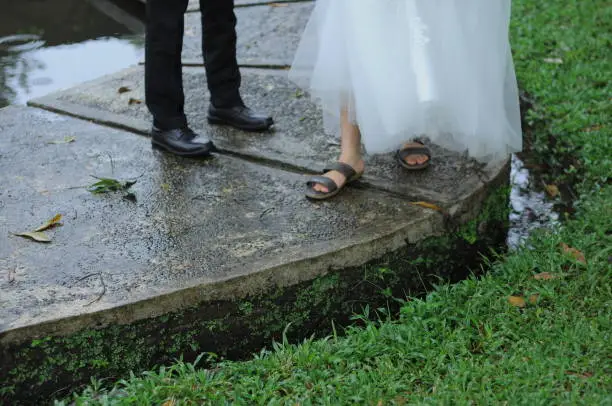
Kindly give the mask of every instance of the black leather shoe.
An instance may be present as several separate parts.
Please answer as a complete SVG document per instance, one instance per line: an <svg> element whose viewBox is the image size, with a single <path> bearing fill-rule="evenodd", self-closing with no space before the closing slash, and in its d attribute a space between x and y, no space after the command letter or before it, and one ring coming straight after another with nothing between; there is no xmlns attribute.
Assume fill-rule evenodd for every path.
<svg viewBox="0 0 612 406"><path fill-rule="evenodd" d="M187 157L204 157L210 155L215 149L213 142L207 137L199 135L187 127L169 130L163 130L153 127L151 131L151 140L153 147L162 149L177 155Z"/></svg>
<svg viewBox="0 0 612 406"><path fill-rule="evenodd" d="M269 129L274 123L272 117L259 114L244 106L237 106L229 108L217 108L211 105L210 106L208 112L208 122L211 124L229 125L245 131L264 131Z"/></svg>

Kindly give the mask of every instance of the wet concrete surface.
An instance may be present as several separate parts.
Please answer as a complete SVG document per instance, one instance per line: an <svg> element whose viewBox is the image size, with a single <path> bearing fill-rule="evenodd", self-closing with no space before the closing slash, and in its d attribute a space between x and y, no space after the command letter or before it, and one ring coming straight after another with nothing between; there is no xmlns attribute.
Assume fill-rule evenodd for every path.
<svg viewBox="0 0 612 406"><path fill-rule="evenodd" d="M303 198L303 176L223 155L206 160L186 160L153 151L147 138L25 106L0 109L0 344L28 339L40 334L65 334L86 327L128 322L188 306L203 300L236 298L262 286L291 285L338 267L357 266L396 247L443 231L442 216L437 212L416 207L403 200L370 190L349 189L334 201L314 204ZM83 187L97 181L90 175L136 181L130 189L137 201L125 199L121 192L95 196ZM63 214L62 226L48 231L51 243L39 243L11 234L35 229L56 214ZM75 141L63 144L50 143L72 136ZM241 282L224 283L237 277Z"/></svg>
<svg viewBox="0 0 612 406"><path fill-rule="evenodd" d="M303 2L299 3L274 3L270 5L265 4L255 7L237 7L235 11L238 20L237 29L238 38L237 47L237 55L239 64L246 66L288 66L292 63L302 32L305 27L314 5L310 2ZM183 49L183 63L193 65L203 65L201 45L201 25L199 13L187 13L185 17L185 33Z"/></svg>
<svg viewBox="0 0 612 406"><path fill-rule="evenodd" d="M307 2L311 0L234 0L234 3L237 8L245 7L249 7L261 5L269 5L282 7L286 3L290 3ZM190 12L196 12L200 10L200 0L189 0L187 11ZM137 0L142 3L146 3L146 0Z"/></svg>
<svg viewBox="0 0 612 406"><path fill-rule="evenodd" d="M243 69L243 82L242 91L246 103L258 110L270 113L276 119L274 131L262 134L246 133L223 127L209 126L206 122L206 112L208 105L208 96L203 68L184 68L184 83L186 94L186 113L191 125L197 130L209 134L220 148L249 158L263 160L309 172L321 171L327 163L336 160L340 149L338 140L325 134L322 129L322 119L319 109L291 83L286 78L286 72L277 70ZM395 160L393 154L366 156L367 172L361 183L415 200L426 200L447 207L460 203L498 174L502 164L491 168L482 168L479 164L456 153L431 145L434 158L431 167L421 172L406 172ZM107 123L145 134L150 129L151 117L144 103L130 103L130 99L140 101L144 100L143 67L135 67L31 102L35 105ZM120 87L128 87L131 91L119 94Z"/></svg>

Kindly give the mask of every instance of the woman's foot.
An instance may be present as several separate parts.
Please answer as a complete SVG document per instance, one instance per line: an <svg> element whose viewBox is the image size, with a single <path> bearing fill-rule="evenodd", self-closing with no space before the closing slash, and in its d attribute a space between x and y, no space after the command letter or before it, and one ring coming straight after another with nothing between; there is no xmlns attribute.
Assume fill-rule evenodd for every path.
<svg viewBox="0 0 612 406"><path fill-rule="evenodd" d="M359 175L363 174L365 170L365 163L361 157L343 157L341 156L337 162L343 163L348 165ZM340 189L345 185L348 180L345 175L338 171L334 170L326 172L323 176L332 180L338 187ZM318 192L325 193L329 193L329 188L321 184L317 183L311 188Z"/></svg>
<svg viewBox="0 0 612 406"><path fill-rule="evenodd" d="M315 200L327 200L339 194L348 184L358 180L362 176L363 171L359 172L349 164L338 161L328 166L324 171L325 175L313 176L306 182L306 197Z"/></svg>
<svg viewBox="0 0 612 406"><path fill-rule="evenodd" d="M307 197L320 200L331 198L340 192L347 183L358 179L363 173L365 169L365 164L362 158L361 151L361 138L358 126L351 122L347 108L343 108L341 112L341 152L340 157L336 163L328 168L322 176L316 176L311 178L307 183Z"/></svg>
<svg viewBox="0 0 612 406"><path fill-rule="evenodd" d="M417 170L426 168L429 164L431 159L431 152L425 145L419 142L408 142L403 145L397 153L397 158L400 164L405 168L411 170Z"/></svg>

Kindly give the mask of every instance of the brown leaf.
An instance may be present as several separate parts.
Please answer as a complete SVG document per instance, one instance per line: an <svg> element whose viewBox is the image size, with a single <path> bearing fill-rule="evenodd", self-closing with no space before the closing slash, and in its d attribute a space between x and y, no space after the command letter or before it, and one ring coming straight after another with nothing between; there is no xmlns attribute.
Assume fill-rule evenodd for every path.
<svg viewBox="0 0 612 406"><path fill-rule="evenodd" d="M175 406L176 404L176 400L172 398L163 403L162 406Z"/></svg>
<svg viewBox="0 0 612 406"><path fill-rule="evenodd" d="M522 308L526 306L526 302L524 298L521 296L509 296L508 298L508 302L513 306L517 307Z"/></svg>
<svg viewBox="0 0 612 406"><path fill-rule="evenodd" d="M405 405L407 402L406 398L405 398L401 396L398 396L394 398L394 401L396 405L401 406Z"/></svg>
<svg viewBox="0 0 612 406"><path fill-rule="evenodd" d="M537 303L539 298L539 294L533 294L529 296L528 301L531 304L535 304Z"/></svg>
<svg viewBox="0 0 612 406"><path fill-rule="evenodd" d="M51 240L45 233L41 232L26 232L24 233L19 233L14 235L19 236L20 236L31 239L38 242L42 242L46 243L51 242Z"/></svg>
<svg viewBox="0 0 612 406"><path fill-rule="evenodd" d="M581 263L586 264L586 259L583 253L575 248L571 247L564 243L561 243L560 245L564 253L571 255L577 261Z"/></svg>
<svg viewBox="0 0 612 406"><path fill-rule="evenodd" d="M118 89L118 93L121 94L131 91L131 89L130 88L126 86L123 86Z"/></svg>
<svg viewBox="0 0 612 406"><path fill-rule="evenodd" d="M128 105L141 104L142 104L142 100L133 98L130 98L128 102Z"/></svg>
<svg viewBox="0 0 612 406"><path fill-rule="evenodd" d="M533 276L534 279L539 280L550 280L558 278L558 276L548 272L543 272Z"/></svg>
<svg viewBox="0 0 612 406"><path fill-rule="evenodd" d="M425 208L442 212L444 210L438 206L432 203L430 203L422 201L417 201L419 202L410 202L410 204L417 206L419 206Z"/></svg>
<svg viewBox="0 0 612 406"><path fill-rule="evenodd" d="M62 214L58 214L41 226L33 231L38 232L46 230L60 224L60 222L62 218Z"/></svg>
<svg viewBox="0 0 612 406"><path fill-rule="evenodd" d="M579 373L580 372L570 371L566 371L567 376L568 375L580 377L585 378L589 378L593 376L593 373L589 372Z"/></svg>
<svg viewBox="0 0 612 406"><path fill-rule="evenodd" d="M589 127L584 130L585 132L589 132L598 131L602 129L604 127L600 125L594 125Z"/></svg>
<svg viewBox="0 0 612 406"><path fill-rule="evenodd" d="M545 186L546 191L550 197L557 197L559 194L559 190L557 186L553 184L551 184Z"/></svg>

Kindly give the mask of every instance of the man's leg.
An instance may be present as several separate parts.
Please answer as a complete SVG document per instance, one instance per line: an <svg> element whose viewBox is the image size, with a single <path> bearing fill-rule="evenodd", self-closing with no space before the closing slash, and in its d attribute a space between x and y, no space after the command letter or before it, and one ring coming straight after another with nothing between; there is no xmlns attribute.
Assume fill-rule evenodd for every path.
<svg viewBox="0 0 612 406"><path fill-rule="evenodd" d="M241 76L236 58L236 19L233 0L200 0L202 24L202 49L206 71L208 87L211 95L211 103L216 107L221 108L232 107L243 104L240 95Z"/></svg>
<svg viewBox="0 0 612 406"><path fill-rule="evenodd" d="M183 91L181 57L184 28L184 14L188 4L188 0L147 0L146 5L145 77L146 104L154 118L154 125L161 129L167 130L184 127L188 124L184 114L184 95Z"/></svg>
<svg viewBox="0 0 612 406"><path fill-rule="evenodd" d="M147 106L154 118L151 140L154 147L158 147L178 155L196 157L209 155L214 148L212 142L206 137L200 136L189 129L184 112L184 95L182 81L182 70L181 57L184 27L184 14L188 4L188 0L147 0L146 6L147 12L145 54L145 92Z"/></svg>
<svg viewBox="0 0 612 406"><path fill-rule="evenodd" d="M240 95L241 76L236 58L236 19L233 0L200 0L202 23L202 48L211 100L208 116L209 122L213 124L227 124L245 130L259 131L268 129L273 123L272 118L265 115L257 114L245 106Z"/></svg>

